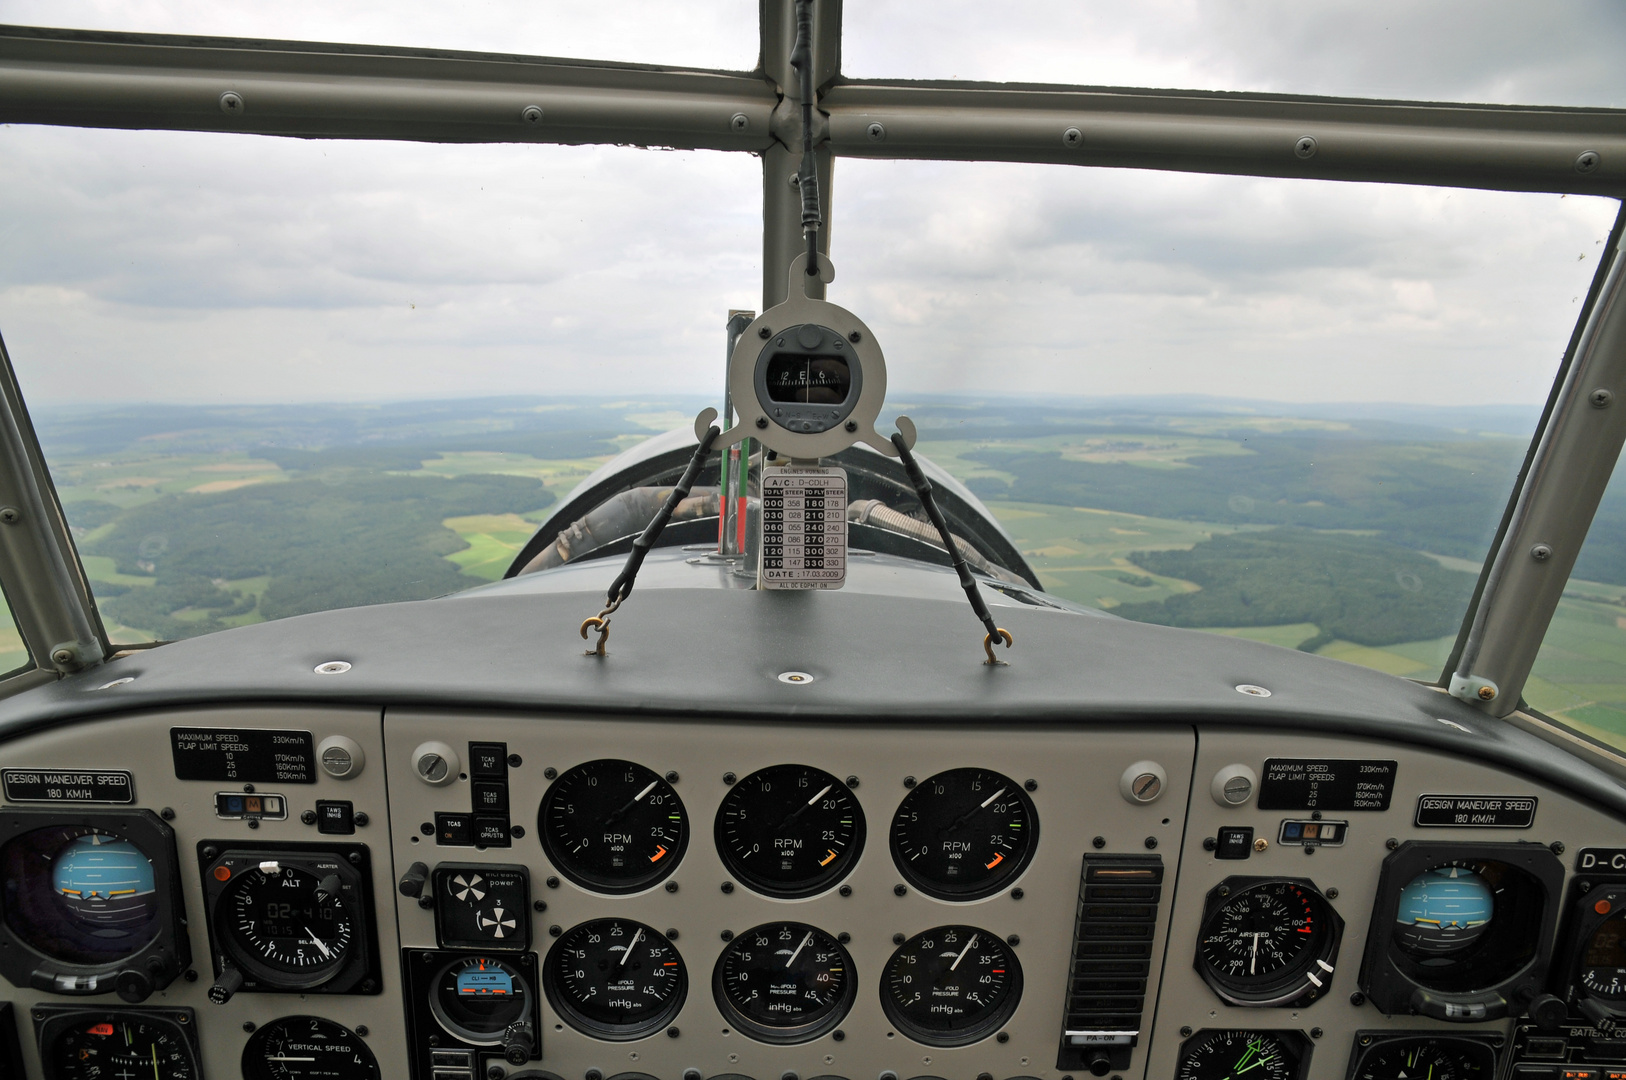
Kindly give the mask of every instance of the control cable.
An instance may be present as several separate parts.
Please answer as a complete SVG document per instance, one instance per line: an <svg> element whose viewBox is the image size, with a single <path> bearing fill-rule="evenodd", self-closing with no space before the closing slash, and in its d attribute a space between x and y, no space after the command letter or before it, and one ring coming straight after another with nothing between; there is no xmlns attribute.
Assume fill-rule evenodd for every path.
<svg viewBox="0 0 1626 1080"><path fill-rule="evenodd" d="M634 540L625 566L608 588L606 606L598 615L584 620L580 628L581 637L585 640L590 630L595 629L600 633L596 649L589 650L588 655L604 656L610 617L630 595L637 575L648 552L655 545L678 505L687 498L720 430L716 425L711 425L697 447L684 473L659 510L641 534Z"/></svg>
<svg viewBox="0 0 1626 1080"><path fill-rule="evenodd" d="M912 455L907 440L900 432L891 436L891 441L898 451L902 463L927 515L939 534L952 562L960 583L975 613L988 632L983 644L989 665L1002 664L994 657L993 645L1001 640L1007 649L1013 644L1013 638L1009 631L996 625L963 556L954 540L947 523L933 496L933 487Z"/></svg>

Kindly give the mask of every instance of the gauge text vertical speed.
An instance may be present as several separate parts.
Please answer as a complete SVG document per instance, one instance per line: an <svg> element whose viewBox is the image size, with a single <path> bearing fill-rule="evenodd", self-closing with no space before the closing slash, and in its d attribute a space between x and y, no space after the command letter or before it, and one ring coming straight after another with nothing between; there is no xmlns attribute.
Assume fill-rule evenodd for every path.
<svg viewBox="0 0 1626 1080"><path fill-rule="evenodd" d="M940 773L917 785L898 807L891 829L891 850L899 871L920 890L942 900L968 901L983 898L1001 890L1025 869L1037 845L1038 818L1033 804L1019 784L998 773L978 768L961 768Z"/></svg>
<svg viewBox="0 0 1626 1080"><path fill-rule="evenodd" d="M672 786L649 768L627 761L603 759L580 764L561 775L547 791L538 813L538 829L546 855L565 877L586 888L605 893L631 893L650 887L667 877L681 860L688 841L688 825L684 806Z"/></svg>
<svg viewBox="0 0 1626 1080"><path fill-rule="evenodd" d="M751 889L772 896L790 898L810 896L836 884L850 869L862 851L865 835L865 818L850 788L835 776L813 767L787 764L757 770L734 785L720 807L714 824L718 851L731 872Z"/></svg>

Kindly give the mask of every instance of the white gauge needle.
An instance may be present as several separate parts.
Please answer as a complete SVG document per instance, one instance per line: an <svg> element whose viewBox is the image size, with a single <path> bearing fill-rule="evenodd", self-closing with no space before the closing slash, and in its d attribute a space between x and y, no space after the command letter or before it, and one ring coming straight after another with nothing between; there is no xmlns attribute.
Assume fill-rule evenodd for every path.
<svg viewBox="0 0 1626 1080"><path fill-rule="evenodd" d="M978 935L974 935L956 958L950 969L951 972L956 970L959 964L978 940Z"/></svg>
<svg viewBox="0 0 1626 1080"><path fill-rule="evenodd" d="M787 961L786 968L790 968L801 951L811 941L812 933L810 930Z"/></svg>
<svg viewBox="0 0 1626 1080"><path fill-rule="evenodd" d="M634 947L641 938L643 929L639 929L632 940L627 945L618 966L624 966L631 954Z"/></svg>
<svg viewBox="0 0 1626 1080"><path fill-rule="evenodd" d="M1002 787L981 804L980 803L980 808L985 808L998 798L1006 789Z"/></svg>
<svg viewBox="0 0 1626 1080"><path fill-rule="evenodd" d="M1257 951L1260 937L1264 935L1257 932L1252 934L1253 941L1250 957L1250 967L1249 971L1250 975L1256 972Z"/></svg>
<svg viewBox="0 0 1626 1080"><path fill-rule="evenodd" d="M301 1057L276 1055L274 1056L267 1056L264 1060L271 1061L315 1062L316 1057Z"/></svg>
<svg viewBox="0 0 1626 1080"><path fill-rule="evenodd" d="M306 927L306 931L310 938L313 944L315 944L325 958L331 958L331 952L310 928Z"/></svg>
<svg viewBox="0 0 1626 1080"><path fill-rule="evenodd" d="M830 790L833 785L828 785L828 784L816 794L812 798L808 800L807 805L811 806Z"/></svg>
<svg viewBox="0 0 1626 1080"><path fill-rule="evenodd" d="M659 783L658 779L653 781L648 785L634 797L634 802L639 801L653 789Z"/></svg>

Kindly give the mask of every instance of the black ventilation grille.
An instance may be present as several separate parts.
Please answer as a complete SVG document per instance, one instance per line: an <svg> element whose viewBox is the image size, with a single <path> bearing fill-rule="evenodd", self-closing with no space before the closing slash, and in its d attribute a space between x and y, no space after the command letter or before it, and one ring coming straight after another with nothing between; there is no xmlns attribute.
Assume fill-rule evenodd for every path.
<svg viewBox="0 0 1626 1080"><path fill-rule="evenodd" d="M1090 855L1084 855L1063 1033L1056 1067L1061 1070L1108 1069L1128 1069L1138 1039L1150 971L1163 872L1162 858L1154 855Z"/></svg>

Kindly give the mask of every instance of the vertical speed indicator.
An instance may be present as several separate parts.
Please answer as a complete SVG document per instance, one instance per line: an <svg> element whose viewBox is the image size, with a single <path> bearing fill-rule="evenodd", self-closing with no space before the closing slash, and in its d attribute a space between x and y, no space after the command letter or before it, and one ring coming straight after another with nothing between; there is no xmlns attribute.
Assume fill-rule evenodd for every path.
<svg viewBox="0 0 1626 1080"><path fill-rule="evenodd" d="M893 819L890 842L893 858L901 874L919 890L944 901L972 901L996 894L1024 871L1036 850L1039 823L1035 807L1020 784L994 771L977 768L960 768L940 773L915 786L901 803Z"/></svg>
<svg viewBox="0 0 1626 1080"><path fill-rule="evenodd" d="M675 869L687 846L689 831L684 805L669 782L645 766L623 760L603 759L580 764L560 775L546 792L538 812L538 829L547 858L572 882L597 892L616 894L637 892L659 883Z"/></svg>

